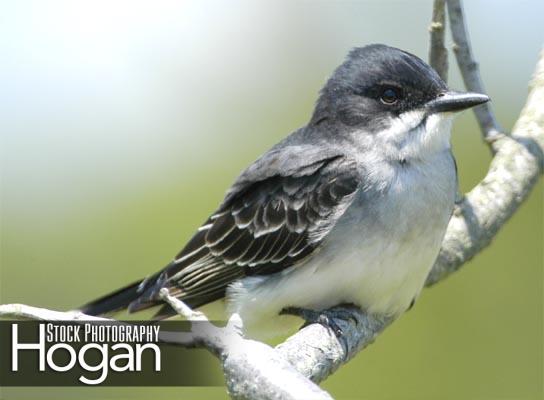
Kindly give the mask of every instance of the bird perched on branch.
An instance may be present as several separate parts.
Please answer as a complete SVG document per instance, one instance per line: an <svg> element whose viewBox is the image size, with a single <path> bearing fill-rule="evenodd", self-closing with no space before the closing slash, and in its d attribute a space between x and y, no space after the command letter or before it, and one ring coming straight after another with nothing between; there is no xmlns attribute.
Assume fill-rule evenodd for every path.
<svg viewBox="0 0 544 400"><path fill-rule="evenodd" d="M322 88L310 121L273 147L242 172L227 192L217 211L206 220L172 262L155 274L81 307L84 313L98 315L126 308L132 312L162 304L155 317L164 318L174 315L173 309L163 303L159 294L162 287L194 309L225 297L227 311L239 313L250 336L272 336L288 326L286 312L321 321L329 321L327 309L343 303L353 304L370 313L396 316L407 310L417 297L436 258L453 209L457 184L456 167L449 143L453 113L489 101L483 94L453 92L430 66L414 55L392 47L377 44L353 49Z"/></svg>

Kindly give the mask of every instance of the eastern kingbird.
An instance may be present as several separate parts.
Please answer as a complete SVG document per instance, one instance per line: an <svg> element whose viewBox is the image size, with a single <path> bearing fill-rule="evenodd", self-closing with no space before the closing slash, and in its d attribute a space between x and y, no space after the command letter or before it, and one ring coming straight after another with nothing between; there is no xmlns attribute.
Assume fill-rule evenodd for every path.
<svg viewBox="0 0 544 400"><path fill-rule="evenodd" d="M155 274L82 307L84 313L95 315L126 308L131 312L162 304L159 291L164 288L193 308L224 298L228 312L238 312L249 334L271 335L285 327L280 314L286 308L322 310L344 303L352 303L371 313L395 316L405 311L418 295L436 258L454 206L457 184L456 167L450 145L450 132L454 113L489 101L485 94L452 92L435 71L417 56L395 48L376 44L353 49L322 88L310 121L273 147L242 172L230 188L218 209L205 222L171 263ZM175 314L168 305L162 305L155 317L164 318Z"/></svg>

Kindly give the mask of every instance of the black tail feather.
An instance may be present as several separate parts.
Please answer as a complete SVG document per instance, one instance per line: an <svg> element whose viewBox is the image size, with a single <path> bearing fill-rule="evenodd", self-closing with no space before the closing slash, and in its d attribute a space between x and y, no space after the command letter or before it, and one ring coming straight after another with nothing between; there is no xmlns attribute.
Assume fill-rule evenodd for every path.
<svg viewBox="0 0 544 400"><path fill-rule="evenodd" d="M164 271L160 271L155 274L144 279L133 283L88 303L78 308L84 314L96 316L126 309L131 313L143 310L161 304L163 305L153 317L153 319L160 320L174 316L177 313L168 305L163 303L158 296L159 289L165 284ZM221 288L206 294L182 299L189 307L196 308L224 297L225 295L225 288Z"/></svg>
<svg viewBox="0 0 544 400"><path fill-rule="evenodd" d="M78 308L82 313L95 316L126 309L132 301L136 300L141 294L138 289L142 281L140 280L95 300L84 305Z"/></svg>

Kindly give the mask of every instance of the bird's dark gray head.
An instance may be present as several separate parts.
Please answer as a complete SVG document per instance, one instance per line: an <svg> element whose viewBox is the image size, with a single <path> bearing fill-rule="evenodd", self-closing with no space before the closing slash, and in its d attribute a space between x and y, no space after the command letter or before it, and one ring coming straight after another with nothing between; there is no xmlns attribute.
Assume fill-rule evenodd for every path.
<svg viewBox="0 0 544 400"><path fill-rule="evenodd" d="M324 87L321 92L311 123L319 123L329 119L350 126L373 129L385 129L399 116L408 111L425 109L427 113L455 111L476 105L488 100L487 96L481 95L453 94L437 73L426 63L414 55L399 49L379 44L352 49L344 63L337 68Z"/></svg>

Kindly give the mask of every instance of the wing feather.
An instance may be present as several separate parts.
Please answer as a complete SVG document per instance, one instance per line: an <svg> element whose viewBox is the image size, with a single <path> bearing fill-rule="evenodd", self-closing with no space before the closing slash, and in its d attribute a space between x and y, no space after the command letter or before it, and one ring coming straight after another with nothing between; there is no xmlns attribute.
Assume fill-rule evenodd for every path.
<svg viewBox="0 0 544 400"><path fill-rule="evenodd" d="M247 177L247 170L237 181L216 213L211 216L159 277L156 285L148 285L138 302L157 303L159 289L166 286L172 293L195 307L221 297L230 283L245 276L274 273L295 265L311 255L351 203L353 196L360 186L359 174L356 162L346 157L335 155L296 168L288 167L289 174L268 174L261 179L254 178L251 182Z"/></svg>

